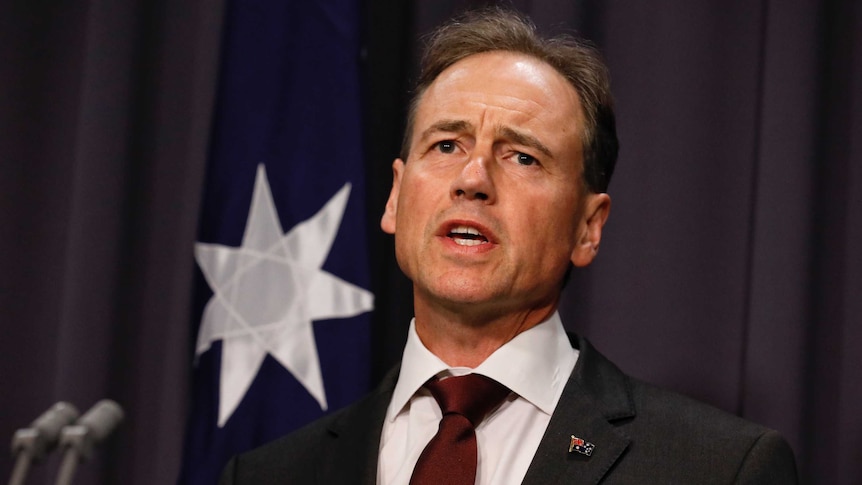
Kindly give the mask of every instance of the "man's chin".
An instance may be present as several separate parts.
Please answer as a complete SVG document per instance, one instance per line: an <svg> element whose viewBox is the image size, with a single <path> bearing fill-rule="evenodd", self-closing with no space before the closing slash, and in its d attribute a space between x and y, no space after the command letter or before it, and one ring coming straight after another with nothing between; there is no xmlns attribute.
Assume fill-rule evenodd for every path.
<svg viewBox="0 0 862 485"><path fill-rule="evenodd" d="M468 277L447 275L437 278L426 285L426 292L434 298L455 303L472 304L481 303L495 298L497 292L495 288L488 284L488 278Z"/></svg>
<svg viewBox="0 0 862 485"><path fill-rule="evenodd" d="M490 311L498 311L510 301L502 295L485 285L467 285L462 282L448 281L449 284L435 285L415 292L416 306L425 306L428 310L463 315L468 315L478 313L486 313Z"/></svg>

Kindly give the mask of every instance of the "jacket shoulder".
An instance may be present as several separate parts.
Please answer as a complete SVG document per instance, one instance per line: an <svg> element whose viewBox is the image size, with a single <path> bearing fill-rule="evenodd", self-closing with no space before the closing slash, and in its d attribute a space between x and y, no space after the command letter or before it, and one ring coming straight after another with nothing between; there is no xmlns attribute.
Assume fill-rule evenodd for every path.
<svg viewBox="0 0 862 485"><path fill-rule="evenodd" d="M633 402L637 410L636 418L627 423L620 423L618 427L633 438L629 452L637 461L674 463L671 472L679 478L693 479L705 473L718 483L740 483L789 484L796 483L796 470L794 456L790 446L778 432L712 406L629 377Z"/></svg>
<svg viewBox="0 0 862 485"><path fill-rule="evenodd" d="M775 431L678 393L658 387L625 374L582 339L586 358L580 376L576 376L583 386L604 408L609 423L630 442L609 478L611 483L636 483L649 477L652 483L738 483L795 484L797 479L794 455L788 443Z"/></svg>
<svg viewBox="0 0 862 485"><path fill-rule="evenodd" d="M320 419L265 445L234 457L227 465L219 483L225 485L251 483L262 485L288 483L374 483L381 428L398 370L394 369L377 389L355 403Z"/></svg>

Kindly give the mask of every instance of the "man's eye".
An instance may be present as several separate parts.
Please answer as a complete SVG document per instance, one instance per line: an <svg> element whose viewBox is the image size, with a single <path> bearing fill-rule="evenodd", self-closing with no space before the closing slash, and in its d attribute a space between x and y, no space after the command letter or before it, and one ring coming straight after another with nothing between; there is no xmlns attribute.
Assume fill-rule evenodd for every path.
<svg viewBox="0 0 862 485"><path fill-rule="evenodd" d="M527 154L521 153L516 153L516 160L519 164L527 166L536 164L537 160L533 157Z"/></svg>
<svg viewBox="0 0 862 485"><path fill-rule="evenodd" d="M437 143L437 149L441 152L446 154L450 154L454 152L456 147L455 143L450 140L445 140Z"/></svg>

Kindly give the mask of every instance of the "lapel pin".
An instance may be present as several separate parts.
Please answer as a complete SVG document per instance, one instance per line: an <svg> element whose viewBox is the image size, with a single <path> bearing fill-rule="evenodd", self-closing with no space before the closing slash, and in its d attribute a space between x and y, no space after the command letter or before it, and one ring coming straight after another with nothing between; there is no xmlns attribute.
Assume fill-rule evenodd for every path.
<svg viewBox="0 0 862 485"><path fill-rule="evenodd" d="M576 452L590 457L595 447L595 445L573 435L572 434L569 449L569 453Z"/></svg>

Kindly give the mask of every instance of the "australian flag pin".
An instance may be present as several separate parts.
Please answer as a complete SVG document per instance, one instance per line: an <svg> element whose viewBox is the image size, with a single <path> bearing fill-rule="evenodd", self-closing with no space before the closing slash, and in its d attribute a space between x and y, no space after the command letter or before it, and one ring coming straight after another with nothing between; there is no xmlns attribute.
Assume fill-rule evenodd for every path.
<svg viewBox="0 0 862 485"><path fill-rule="evenodd" d="M595 447L595 445L573 435L572 434L569 449L569 453L576 452L590 457Z"/></svg>

